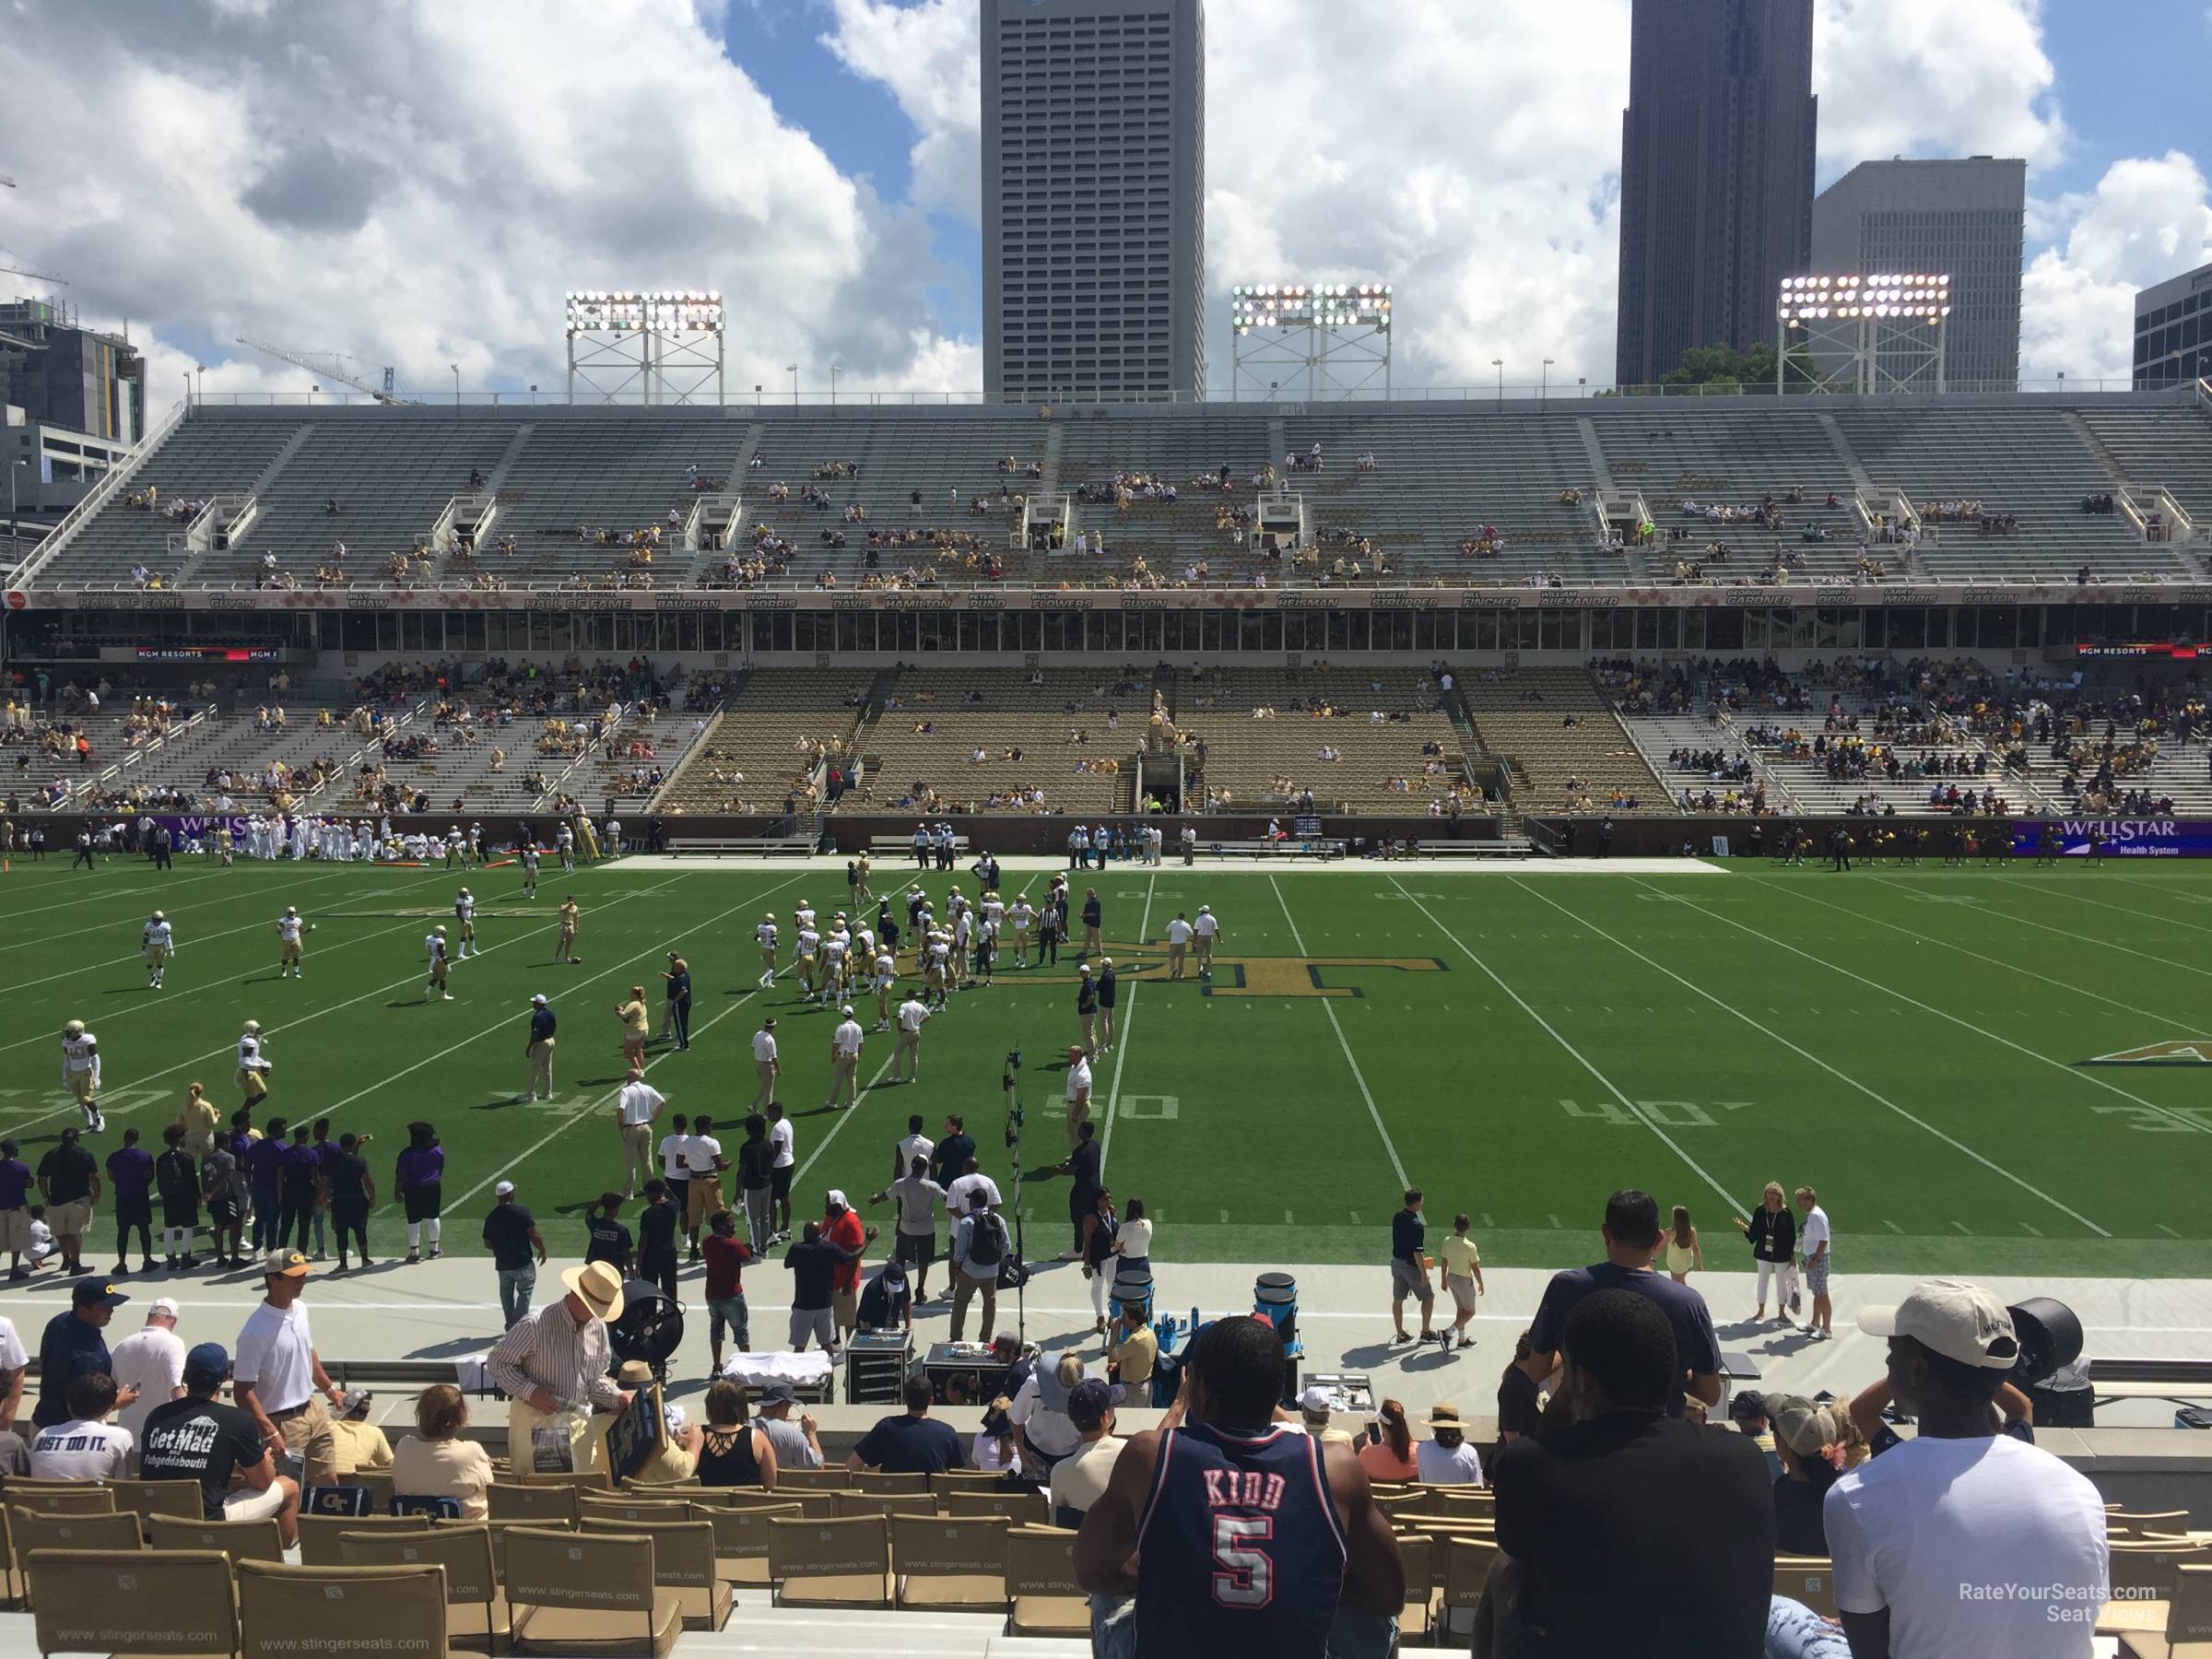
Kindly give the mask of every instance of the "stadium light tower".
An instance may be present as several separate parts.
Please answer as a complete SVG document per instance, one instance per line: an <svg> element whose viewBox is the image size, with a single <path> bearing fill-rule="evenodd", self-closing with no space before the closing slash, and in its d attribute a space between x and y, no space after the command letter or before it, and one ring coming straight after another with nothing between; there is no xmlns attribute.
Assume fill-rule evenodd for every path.
<svg viewBox="0 0 2212 1659"><path fill-rule="evenodd" d="M606 403L638 401L650 405L723 402L726 313L719 289L633 291L571 290L564 298L570 403L577 402L580 383L586 402Z"/></svg>
<svg viewBox="0 0 2212 1659"><path fill-rule="evenodd" d="M1948 275L1885 272L1793 276L1780 283L1777 312L1776 388L1784 392L1793 347L1800 354L1794 364L1810 391L1872 393L1944 393L1946 387L1946 343L1952 300Z"/></svg>
<svg viewBox="0 0 2212 1659"><path fill-rule="evenodd" d="M1392 285L1384 283L1268 284L1233 286L1230 301L1233 329L1232 396L1241 400L1247 376L1272 397L1277 388L1295 388L1302 376L1306 401L1334 401L1364 396L1390 396L1394 298Z"/></svg>

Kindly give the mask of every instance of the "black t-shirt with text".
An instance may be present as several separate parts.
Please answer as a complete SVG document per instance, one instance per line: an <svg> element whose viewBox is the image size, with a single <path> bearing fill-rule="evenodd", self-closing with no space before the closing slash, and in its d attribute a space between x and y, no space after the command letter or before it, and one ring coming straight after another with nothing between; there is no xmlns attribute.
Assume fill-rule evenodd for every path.
<svg viewBox="0 0 2212 1659"><path fill-rule="evenodd" d="M88 1196L99 1168L93 1157L79 1146L56 1146L41 1159L37 1174L48 1183L48 1202L56 1205L72 1203Z"/></svg>
<svg viewBox="0 0 2212 1659"><path fill-rule="evenodd" d="M587 1221L588 1240L585 1260L609 1263L619 1269L627 1263L631 1252L631 1236L629 1229L612 1218L595 1218Z"/></svg>
<svg viewBox="0 0 2212 1659"><path fill-rule="evenodd" d="M143 1430L140 1474L144 1479L195 1479L201 1486L204 1519L222 1520L234 1470L259 1465L266 1452L254 1418L241 1408L214 1400L188 1398L159 1405L147 1418Z"/></svg>

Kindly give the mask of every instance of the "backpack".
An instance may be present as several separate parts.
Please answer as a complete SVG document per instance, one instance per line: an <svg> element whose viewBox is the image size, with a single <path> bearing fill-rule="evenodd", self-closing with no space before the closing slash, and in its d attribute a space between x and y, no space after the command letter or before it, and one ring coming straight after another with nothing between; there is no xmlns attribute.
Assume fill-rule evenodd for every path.
<svg viewBox="0 0 2212 1659"><path fill-rule="evenodd" d="M971 1230L971 1238L968 1258L971 1265L994 1268L1000 1263L1007 1248L1003 1221L994 1214L986 1210L982 1212Z"/></svg>

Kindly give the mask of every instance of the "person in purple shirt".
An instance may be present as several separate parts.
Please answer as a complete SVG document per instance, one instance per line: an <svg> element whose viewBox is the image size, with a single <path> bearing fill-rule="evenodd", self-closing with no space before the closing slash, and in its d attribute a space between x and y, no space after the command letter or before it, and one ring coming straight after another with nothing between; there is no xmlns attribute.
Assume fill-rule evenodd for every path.
<svg viewBox="0 0 2212 1659"><path fill-rule="evenodd" d="M419 1262L422 1235L427 1226L429 1254L434 1259L440 1256L441 1187L444 1156L432 1124L419 1120L408 1125L410 1144L399 1153L395 1166L395 1184L403 1200L409 1249L406 1259L409 1264Z"/></svg>
<svg viewBox="0 0 2212 1659"><path fill-rule="evenodd" d="M284 1147L281 1161L282 1206L275 1247L283 1249L288 1245L305 1256L311 1241L312 1222L322 1198L321 1156L310 1141L310 1125L303 1122L290 1129L291 1143Z"/></svg>
<svg viewBox="0 0 2212 1659"><path fill-rule="evenodd" d="M29 1167L18 1159L19 1144L12 1138L0 1142L0 1247L10 1253L9 1280L20 1280L31 1277L31 1270L22 1265L20 1257L30 1248L29 1194L34 1187L34 1178Z"/></svg>
<svg viewBox="0 0 2212 1659"><path fill-rule="evenodd" d="M152 1155L138 1146L139 1130L128 1127L124 1133L124 1145L108 1157L105 1167L112 1191L118 1235L118 1260L113 1276L126 1276L129 1235L135 1227L141 1242L142 1272L155 1271L150 1253L151 1187L154 1162Z"/></svg>
<svg viewBox="0 0 2212 1659"><path fill-rule="evenodd" d="M249 1141L238 1154L248 1177L253 1209L251 1244L255 1251L276 1248L280 1240L282 1171L287 1141L287 1123L282 1117L270 1119L265 1137Z"/></svg>

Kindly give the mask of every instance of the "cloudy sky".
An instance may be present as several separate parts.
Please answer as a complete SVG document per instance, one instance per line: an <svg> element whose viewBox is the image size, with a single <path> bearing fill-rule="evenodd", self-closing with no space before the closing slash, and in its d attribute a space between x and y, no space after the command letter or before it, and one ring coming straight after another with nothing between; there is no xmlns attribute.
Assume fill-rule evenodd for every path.
<svg viewBox="0 0 2212 1659"><path fill-rule="evenodd" d="M561 382L560 293L569 287L719 287L733 302L731 384L826 388L832 361L844 389L974 390L981 387L976 0L21 0L0 1L0 247L71 282L63 293L91 321L127 325L150 354L154 399L171 402L194 360L213 390L303 390L311 377L234 346L240 334L396 365L401 386L505 390ZM1487 383L1496 357L1514 381L1605 379L1612 362L1620 105L1626 94L1629 0L1208 0L1208 280L1389 276L1400 295L1399 384ZM2200 0L1818 0L1819 184L1871 156L2025 155L2030 162L2023 373L2124 378L2134 289L2212 258L2212 125L2188 95L2212 67L2212 6ZM1209 352L1226 381L1226 335Z"/></svg>

